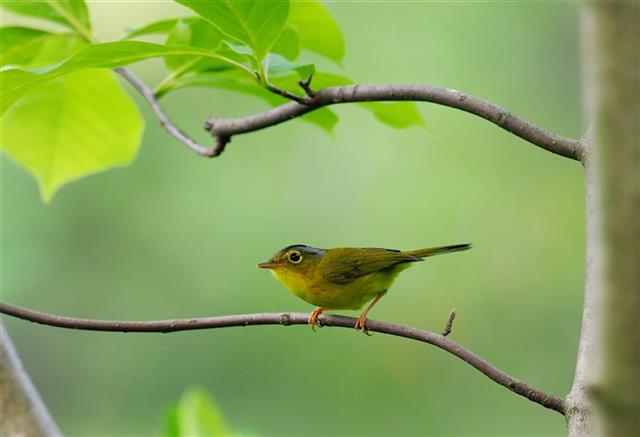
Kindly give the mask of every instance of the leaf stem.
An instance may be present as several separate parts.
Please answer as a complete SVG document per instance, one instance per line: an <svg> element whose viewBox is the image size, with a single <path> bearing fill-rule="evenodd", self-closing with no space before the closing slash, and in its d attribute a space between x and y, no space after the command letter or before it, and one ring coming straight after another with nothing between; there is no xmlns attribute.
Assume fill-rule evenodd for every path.
<svg viewBox="0 0 640 437"><path fill-rule="evenodd" d="M52 0L47 0L46 3L56 12L65 18L72 26L79 35L83 37L86 41L91 43L95 41L89 29L77 20L76 17L71 14L63 7L57 2Z"/></svg>
<svg viewBox="0 0 640 437"><path fill-rule="evenodd" d="M170 91L175 80L177 78L184 74L185 72L197 62L203 58L197 57L185 63L178 68L172 71L158 84L154 90L154 93L158 98Z"/></svg>

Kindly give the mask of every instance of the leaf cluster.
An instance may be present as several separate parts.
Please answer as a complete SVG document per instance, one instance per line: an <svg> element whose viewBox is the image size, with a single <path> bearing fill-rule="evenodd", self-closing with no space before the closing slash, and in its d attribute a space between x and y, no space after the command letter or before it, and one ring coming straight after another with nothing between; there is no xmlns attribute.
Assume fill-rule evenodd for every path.
<svg viewBox="0 0 640 437"><path fill-rule="evenodd" d="M342 73L345 50L343 36L337 23L327 9L318 1L292 2L286 1L176 0L194 14L154 22L129 30L121 40L98 43L93 36L89 12L85 3L77 0L48 0L40 2L3 1L1 5L9 12L40 20L42 27L9 26L1 28L1 54L0 63L2 131L1 150L36 176L43 200L48 201L61 186L75 179L116 166L127 165L136 157L145 124L137 105L123 89L111 69L154 58L163 58L167 73L153 90L157 98L187 87L219 88L257 97L273 107L286 101L282 94L304 95L297 82L313 77L313 88L351 84L352 80ZM394 103L361 103L362 107L370 111L381 121L393 127L423 126L423 119L413 102ZM336 113L327 107L306 114L302 119L331 132L339 120ZM315 64L300 60L313 54L324 66L319 71Z"/></svg>

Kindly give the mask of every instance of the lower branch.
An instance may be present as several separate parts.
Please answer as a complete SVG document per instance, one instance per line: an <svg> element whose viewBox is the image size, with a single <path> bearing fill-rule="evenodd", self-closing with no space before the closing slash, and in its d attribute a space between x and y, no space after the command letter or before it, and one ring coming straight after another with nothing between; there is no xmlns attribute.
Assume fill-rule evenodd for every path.
<svg viewBox="0 0 640 437"><path fill-rule="evenodd" d="M7 436L63 436L53 420L27 374L22 366L19 357L3 324L0 321L0 435Z"/></svg>
<svg viewBox="0 0 640 437"><path fill-rule="evenodd" d="M471 95L454 90L424 84L390 85L356 85L333 87L316 91L302 102L293 101L257 114L236 118L209 118L205 124L205 129L225 144L234 135L251 132L287 121L323 107L335 104L378 101L418 101L435 103L464 111L478 116L491 122L521 138L550 152L576 160L581 161L583 157L583 148L579 140L566 138L545 130L492 103Z"/></svg>
<svg viewBox="0 0 640 437"><path fill-rule="evenodd" d="M242 326L271 325L308 325L309 313L263 313L199 318L149 321L121 321L82 319L46 314L0 302L0 312L22 319L41 324L63 328L98 331L125 332L166 333L181 331L209 329ZM431 332L384 322L369 320L366 325L369 331L406 338L430 344L448 352L469 364L493 381L530 400L564 415L565 407L563 400L536 389L506 374L479 356L442 335ZM318 318L322 326L354 328L356 318L335 315L323 314ZM451 314L447 326L454 321Z"/></svg>

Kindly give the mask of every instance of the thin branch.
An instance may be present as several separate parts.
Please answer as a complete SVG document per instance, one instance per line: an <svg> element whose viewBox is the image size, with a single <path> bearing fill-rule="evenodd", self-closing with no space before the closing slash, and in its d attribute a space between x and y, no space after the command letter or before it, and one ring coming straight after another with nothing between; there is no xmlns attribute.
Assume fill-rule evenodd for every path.
<svg viewBox="0 0 640 437"><path fill-rule="evenodd" d="M234 135L251 132L284 122L329 105L345 103L381 101L419 101L435 103L464 111L478 116L491 122L521 138L550 152L576 160L581 162L584 148L578 140L563 137L543 129L492 103L474 96L454 90L428 85L391 85L353 85L328 88L316 91L306 99L304 104L293 101L257 114L236 118L209 118L204 126L214 137L230 138Z"/></svg>
<svg viewBox="0 0 640 437"><path fill-rule="evenodd" d="M158 101L153 90L146 85L141 81L127 68L122 67L114 69L117 73L125 79L146 99L162 126L167 132L189 148L191 150L199 155L208 157L217 156L216 151L221 148L215 146L210 148L201 145L177 127L163 110ZM218 139L217 143L221 142Z"/></svg>
<svg viewBox="0 0 640 437"><path fill-rule="evenodd" d="M63 436L53 420L40 396L22 365L20 358L4 326L0 320L0 434L8 436L30 435L57 436Z"/></svg>
<svg viewBox="0 0 640 437"><path fill-rule="evenodd" d="M41 324L63 328L98 331L162 333L241 326L272 325L308 325L309 313L263 313L199 318L149 321L120 321L83 319L46 314L0 302L0 312L25 320ZM442 335L409 327L377 321L369 320L366 327L371 331L406 338L430 344L446 351L466 362L495 382L524 397L547 408L554 410L564 415L565 408L563 400L538 390L512 377L498 369L482 358ZM347 328L354 328L356 318L335 315L323 314L318 318L322 325Z"/></svg>
<svg viewBox="0 0 640 437"><path fill-rule="evenodd" d="M296 102L302 105L306 105L312 102L306 97L302 97L288 91L275 86L271 84L267 83L266 88L271 92L277 95L279 95L288 99Z"/></svg>
<svg viewBox="0 0 640 437"><path fill-rule="evenodd" d="M310 98L314 98L315 97L315 93L311 87L311 82L313 78L313 74L311 74L307 79L298 81L298 85L305 91L306 95Z"/></svg>
<svg viewBox="0 0 640 437"><path fill-rule="evenodd" d="M492 103L471 95L454 90L427 85L354 85L328 88L317 91L310 90L311 77L305 81L300 81L300 86L306 91L307 97L301 97L285 91L271 85L267 85L269 90L293 101L257 114L235 118L209 118L204 126L216 139L216 144L212 147L202 146L175 125L161 107L153 91L142 82L127 68L121 67L114 70L128 81L148 102L164 129L194 152L202 156L215 157L221 154L234 135L246 133L273 126L329 105L347 103L381 101L421 101L434 103L458 109L479 116L520 137L550 152L576 160L582 161L585 151L581 141L563 137L543 129Z"/></svg>

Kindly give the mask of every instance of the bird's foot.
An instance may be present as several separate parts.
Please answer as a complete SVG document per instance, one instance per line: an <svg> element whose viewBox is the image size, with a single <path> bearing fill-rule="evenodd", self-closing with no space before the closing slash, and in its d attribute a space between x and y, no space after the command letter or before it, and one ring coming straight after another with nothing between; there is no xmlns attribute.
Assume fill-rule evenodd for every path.
<svg viewBox="0 0 640 437"><path fill-rule="evenodd" d="M373 335L367 330L366 323L367 319L366 314L362 314L357 320L355 325L355 329L364 333L365 335L369 336Z"/></svg>
<svg viewBox="0 0 640 437"><path fill-rule="evenodd" d="M309 315L308 323L311 327L313 331L316 331L316 326L321 326L318 322L318 318L322 313L325 309L326 308L319 307L314 309L310 316Z"/></svg>

